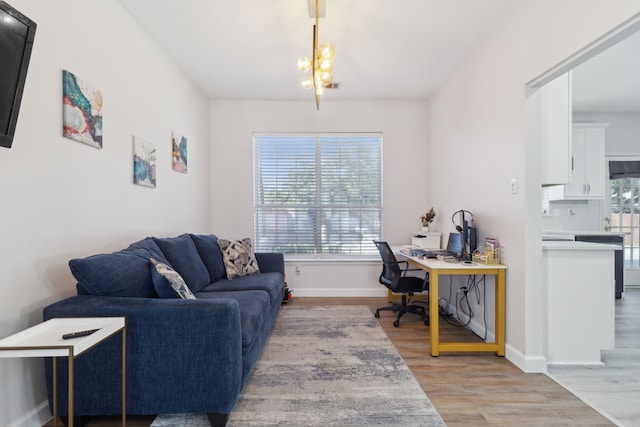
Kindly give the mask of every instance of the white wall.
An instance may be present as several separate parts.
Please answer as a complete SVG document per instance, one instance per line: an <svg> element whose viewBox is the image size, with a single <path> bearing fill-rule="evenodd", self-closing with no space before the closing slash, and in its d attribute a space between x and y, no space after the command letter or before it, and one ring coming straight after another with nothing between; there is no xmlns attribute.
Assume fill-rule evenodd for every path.
<svg viewBox="0 0 640 427"><path fill-rule="evenodd" d="M553 67L610 30L640 11L640 4L634 0L610 2L542 0L516 3L498 26L482 43L475 53L435 95L428 106L428 193L446 212L464 208L473 211L481 238L489 236L498 238L505 249L507 266L507 357L527 372L545 369L541 314L541 286L540 151L539 146L525 141L525 84ZM449 162L441 159L456 159L461 176L443 185L434 179L450 171ZM512 195L510 181L514 178L518 180L519 192Z"/></svg>
<svg viewBox="0 0 640 427"><path fill-rule="evenodd" d="M12 0L10 4L38 23L34 46L13 148L0 151L0 338L41 322L43 306L75 294L75 283L67 265L69 259L119 249L136 240L149 235L175 235L185 231L209 232L209 187L208 102L115 1L57 0ZM46 402L42 359L0 359L0 426L39 426L50 416ZM100 150L62 137L62 69L68 69L104 92L104 148ZM132 137L134 133L154 143L157 149L157 189L132 185ZM178 131L188 137L189 173L181 174L171 170L171 130Z"/></svg>
<svg viewBox="0 0 640 427"><path fill-rule="evenodd" d="M432 205L438 210L437 200L426 197L427 176L426 167L426 103L421 101L388 102L382 101L358 102L331 102L323 99L317 112L310 92L309 101L212 101L210 106L212 229L218 236L235 239L253 235L253 132L383 132L383 172L384 238L392 244L410 244L410 232L420 228L419 217ZM378 283L381 263L377 260L368 262L353 262L287 261L287 282L297 296L358 296L385 295L385 290ZM299 275L292 270L295 265L302 267Z"/></svg>

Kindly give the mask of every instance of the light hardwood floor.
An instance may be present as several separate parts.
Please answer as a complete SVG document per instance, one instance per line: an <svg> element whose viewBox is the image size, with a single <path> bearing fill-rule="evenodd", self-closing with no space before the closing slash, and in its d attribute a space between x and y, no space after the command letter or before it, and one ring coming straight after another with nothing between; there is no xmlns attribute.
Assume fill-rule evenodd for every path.
<svg viewBox="0 0 640 427"><path fill-rule="evenodd" d="M572 367L567 366L563 367L558 366L549 368L549 375L599 411L607 415L619 425L627 427L640 426L640 288L627 288L624 294L624 298L616 301L616 333L615 350L602 351L604 366Z"/></svg>
<svg viewBox="0 0 640 427"><path fill-rule="evenodd" d="M418 316L409 314L404 316L399 327L393 327L394 313L382 312L379 322L446 423L450 427L465 426L614 426L612 422L544 374L526 374L503 357L485 353L461 354L442 354L438 357L431 357L429 353L429 330ZM337 304L344 305L367 305L374 314L376 307L388 305L386 298L296 298L292 306ZM441 341L476 338L468 330L440 322ZM120 425L117 418L92 419L87 427L108 427ZM148 426L152 417L128 417L128 427ZM399 400L411 396L398 396Z"/></svg>

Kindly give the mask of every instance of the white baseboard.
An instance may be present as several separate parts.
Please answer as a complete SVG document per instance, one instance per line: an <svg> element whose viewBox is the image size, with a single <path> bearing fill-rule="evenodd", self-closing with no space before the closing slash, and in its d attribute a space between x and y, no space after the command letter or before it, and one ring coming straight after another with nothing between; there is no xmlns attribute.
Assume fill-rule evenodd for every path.
<svg viewBox="0 0 640 427"><path fill-rule="evenodd" d="M369 289L347 288L306 288L298 289L292 288L293 298L300 297L383 297L387 296L387 289L381 287L378 289Z"/></svg>
<svg viewBox="0 0 640 427"><path fill-rule="evenodd" d="M514 364L525 373L547 373L547 361L545 356L526 356L515 348L507 344L505 347L505 355L508 360Z"/></svg>
<svg viewBox="0 0 640 427"><path fill-rule="evenodd" d="M8 427L39 427L43 425L47 422L52 418L49 408L48 401L45 401L40 404L28 412L24 414L19 418L11 423Z"/></svg>

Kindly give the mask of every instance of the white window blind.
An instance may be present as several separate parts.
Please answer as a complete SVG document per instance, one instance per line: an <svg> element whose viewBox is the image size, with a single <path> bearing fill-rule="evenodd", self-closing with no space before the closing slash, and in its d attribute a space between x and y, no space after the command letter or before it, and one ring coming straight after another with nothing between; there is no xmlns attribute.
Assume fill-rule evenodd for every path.
<svg viewBox="0 0 640 427"><path fill-rule="evenodd" d="M255 250L260 251L274 251L289 254L326 254L369 255L377 253L373 240L380 238L382 226L382 138L381 134L293 134L277 135L254 134L254 162Z"/></svg>

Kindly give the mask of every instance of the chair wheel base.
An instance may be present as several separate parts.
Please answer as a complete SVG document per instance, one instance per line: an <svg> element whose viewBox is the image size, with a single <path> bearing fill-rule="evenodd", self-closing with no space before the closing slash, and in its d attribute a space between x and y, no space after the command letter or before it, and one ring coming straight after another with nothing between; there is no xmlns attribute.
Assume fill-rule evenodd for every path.
<svg viewBox="0 0 640 427"><path fill-rule="evenodd" d="M399 327L399 320L395 320L393 323L394 328L395 327Z"/></svg>

